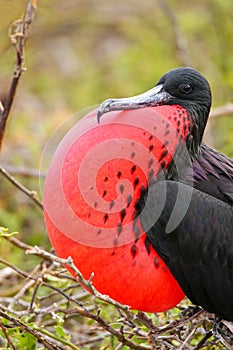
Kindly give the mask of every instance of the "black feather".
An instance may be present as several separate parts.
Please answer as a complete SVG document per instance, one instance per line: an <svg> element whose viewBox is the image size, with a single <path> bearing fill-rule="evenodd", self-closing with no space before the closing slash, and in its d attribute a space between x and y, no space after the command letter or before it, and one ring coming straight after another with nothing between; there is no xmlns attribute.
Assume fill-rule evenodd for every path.
<svg viewBox="0 0 233 350"><path fill-rule="evenodd" d="M150 196L146 199L149 201L141 215L142 228L146 228L151 227L147 231L147 236L153 247L165 262L185 293L194 304L201 306L206 310L215 314L227 320L233 321L233 299L232 295L233 289L233 210L232 206L222 201L186 185L172 181L162 181L154 184L150 191ZM176 205L176 212L182 212L184 209L184 201L177 196L178 192L182 194L182 198L187 198L191 193L190 202L183 218L176 224L171 232L167 231L168 225L172 227L172 213ZM158 203L161 199L164 189L164 183L167 190L166 199L162 213L156 222L149 222L154 215L154 211Z"/></svg>

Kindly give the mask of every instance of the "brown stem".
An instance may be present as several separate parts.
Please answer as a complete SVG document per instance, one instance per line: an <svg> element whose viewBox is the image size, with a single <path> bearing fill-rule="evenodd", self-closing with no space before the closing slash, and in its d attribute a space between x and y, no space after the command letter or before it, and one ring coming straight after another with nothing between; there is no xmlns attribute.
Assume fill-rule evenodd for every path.
<svg viewBox="0 0 233 350"><path fill-rule="evenodd" d="M34 336L44 345L46 349L53 350L62 350L62 348L58 346L57 346L49 340L47 339L38 332L39 331L34 330L28 326L28 325L21 321L11 316L6 312L2 310L0 310L0 316L5 319L9 321L14 325L18 327L20 327L20 329L25 331L28 332Z"/></svg>
<svg viewBox="0 0 233 350"><path fill-rule="evenodd" d="M185 66L190 66L192 65L190 56L188 54L187 45L186 40L182 33L180 28L178 22L175 12L170 8L166 0L158 0L158 2L168 19L170 23L174 37L178 53L182 62Z"/></svg>
<svg viewBox="0 0 233 350"><path fill-rule="evenodd" d="M133 342L128 338L125 337L124 334L123 330L118 330L110 326L110 324L100 317L98 313L96 314L92 313L85 309L82 309L74 308L71 310L67 310L61 309L60 312L68 314L78 314L91 319L97 322L102 328L106 330L113 335L123 344L127 346L131 349L140 350L144 350L149 349L148 347L143 345L137 344Z"/></svg>
<svg viewBox="0 0 233 350"><path fill-rule="evenodd" d="M7 122L14 99L19 81L22 74L25 70L24 65L24 53L26 42L28 35L28 31L32 21L36 7L36 0L30 0L27 7L25 18L14 22L10 27L9 34L12 44L15 49L16 53L16 61L13 73L13 75L8 95L4 106L0 102L0 149L1 151L4 136Z"/></svg>
<svg viewBox="0 0 233 350"><path fill-rule="evenodd" d="M28 189L19 182L7 171L3 168L0 165L0 173L1 173L16 187L21 191L24 193L31 199L42 209L43 209L43 206L41 202L38 198L37 193L36 191L32 191Z"/></svg>
<svg viewBox="0 0 233 350"><path fill-rule="evenodd" d="M214 118L215 117L219 117L233 114L233 103L231 103L229 102L222 106L213 108L210 113L210 117Z"/></svg>
<svg viewBox="0 0 233 350"><path fill-rule="evenodd" d="M3 325L1 321L0 322L0 329L1 327L3 334L4 332L4 335L8 343L8 346L14 350L18 350L17 349L12 342L9 336L5 326Z"/></svg>

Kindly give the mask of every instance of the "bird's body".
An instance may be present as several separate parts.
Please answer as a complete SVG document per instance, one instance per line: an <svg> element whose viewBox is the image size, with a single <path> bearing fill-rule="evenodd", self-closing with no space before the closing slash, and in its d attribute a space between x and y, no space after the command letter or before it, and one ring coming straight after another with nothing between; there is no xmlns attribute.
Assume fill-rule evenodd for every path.
<svg viewBox="0 0 233 350"><path fill-rule="evenodd" d="M180 183L169 181L154 184L148 199L148 209L142 213L141 217L142 227L152 226L147 232L148 237L154 248L164 260L172 273L179 283L185 293L194 304L200 305L207 311L214 313L218 316L227 320L233 321L233 216L233 207L230 205L212 196ZM176 204L176 210L183 210L183 200L187 197L187 193L191 195L191 200L185 215L178 225L169 233L166 229L174 207ZM149 222L153 216L156 205L161 197L161 192L165 190L167 191L166 201L161 215L158 221L149 225ZM181 198L177 199L178 189L181 194Z"/></svg>
<svg viewBox="0 0 233 350"><path fill-rule="evenodd" d="M107 100L100 106L98 119L107 111L162 105L171 105L176 110L177 106L184 107L192 122L188 126L188 132L185 138L185 142L188 152L183 152L184 148L179 145L173 159L165 170L165 181L159 182L155 178L150 181L146 193L142 194L141 205L136 211L149 240L156 251L165 262L185 293L194 304L198 305L220 317L233 321L233 175L233 160L218 152L202 143L202 139L211 104L211 95L210 88L205 78L199 73L193 69L184 67L172 70L164 75L155 87L144 94L126 99ZM164 183L167 188L167 196L162 214L156 213L162 197L162 190ZM183 129L187 129L181 115L180 122ZM184 171L177 173L177 164Z"/></svg>
<svg viewBox="0 0 233 350"><path fill-rule="evenodd" d="M200 153L199 157L192 164L194 170L190 172L187 168L186 178L194 181L194 187L219 199L232 205L233 205L233 160L225 155L220 153L204 144L201 144Z"/></svg>

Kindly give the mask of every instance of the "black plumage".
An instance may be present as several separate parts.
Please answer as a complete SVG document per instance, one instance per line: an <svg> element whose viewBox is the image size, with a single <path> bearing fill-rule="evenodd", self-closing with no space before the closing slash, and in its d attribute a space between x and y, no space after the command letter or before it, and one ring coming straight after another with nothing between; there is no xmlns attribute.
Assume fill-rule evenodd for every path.
<svg viewBox="0 0 233 350"><path fill-rule="evenodd" d="M194 304L201 306L206 310L213 313L227 320L233 321L233 207L226 203L212 196L197 190L187 185L172 181L160 181L151 185L148 197L145 198L146 206L140 216L142 227L147 231L147 235L154 248L164 260L185 293ZM166 191L165 201L161 215L156 212L159 203ZM177 220L177 213L181 213L181 220ZM155 222L153 221L157 214L160 218ZM171 215L175 209L176 215ZM187 207L187 204L190 198L190 202Z"/></svg>
<svg viewBox="0 0 233 350"><path fill-rule="evenodd" d="M186 169L186 178L190 181L194 181L194 187L228 203L233 206L233 160L225 155L202 143L200 150L200 154L195 160L192 165L192 169Z"/></svg>

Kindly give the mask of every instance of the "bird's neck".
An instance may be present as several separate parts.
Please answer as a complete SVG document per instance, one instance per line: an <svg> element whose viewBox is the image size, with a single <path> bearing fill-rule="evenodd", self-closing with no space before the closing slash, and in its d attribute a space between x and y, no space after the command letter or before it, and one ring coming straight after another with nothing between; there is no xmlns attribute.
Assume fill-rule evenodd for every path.
<svg viewBox="0 0 233 350"><path fill-rule="evenodd" d="M191 105L190 109L190 104L187 106L182 105L182 107L186 109L187 113L191 118L191 123L188 129L189 131L184 139L184 141L177 145L175 153L174 153L172 162L169 165L165 172L166 179L176 180L185 178L186 169L191 168L193 163L200 155L201 145L204 131L208 118L209 112L208 108L199 108L195 105Z"/></svg>
<svg viewBox="0 0 233 350"><path fill-rule="evenodd" d="M191 159L193 160L197 159L200 153L200 148L202 141L205 128L208 119L209 113L209 107L207 106L189 105L188 112L192 119L191 130L190 134L187 136L186 141L186 145L188 149Z"/></svg>

